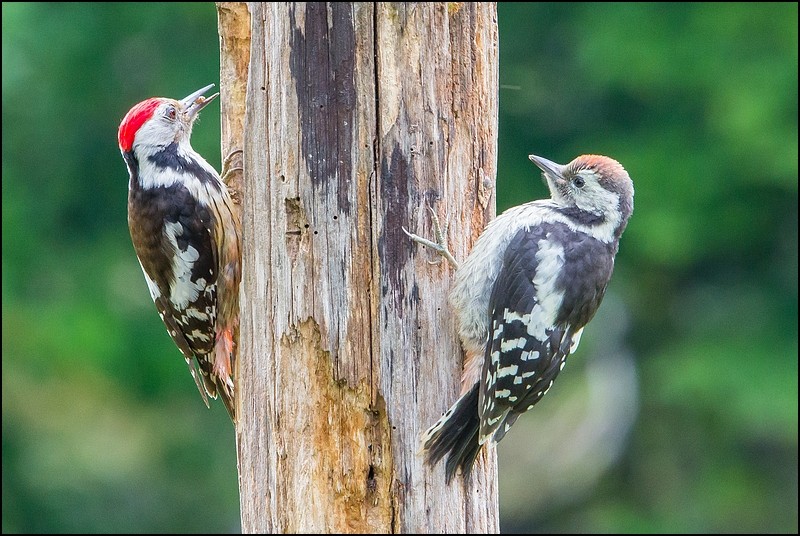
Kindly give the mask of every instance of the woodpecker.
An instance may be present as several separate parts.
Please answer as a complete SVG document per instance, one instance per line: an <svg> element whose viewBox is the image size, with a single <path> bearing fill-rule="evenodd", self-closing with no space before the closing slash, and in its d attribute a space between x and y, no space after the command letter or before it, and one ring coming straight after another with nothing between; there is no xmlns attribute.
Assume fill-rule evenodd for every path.
<svg viewBox="0 0 800 536"><path fill-rule="evenodd" d="M633 209L633 184L627 172L616 160L603 156L583 154L564 166L538 156L528 156L541 170L552 197L523 204L505 211L487 226L463 264L459 266L447 249L444 234L432 209L436 243L405 231L413 240L438 251L457 268L450 296L465 354L460 396L439 421L423 434L422 444L428 464L435 464L449 453L445 466L448 483L460 468L463 475L468 475L482 446L490 440L499 442L521 414L529 410L545 395L579 343L583 329L597 311L611 277L619 242Z"/></svg>
<svg viewBox="0 0 800 536"><path fill-rule="evenodd" d="M204 402L208 407L208 396L221 398L232 420L236 423L235 396L232 376L233 336L238 327L238 298L241 275L240 233L240 215L223 180L213 167L191 147L190 139L193 125L200 111L217 97L218 93L204 98L213 83L179 101L167 98L150 98L132 107L120 124L118 135L119 147L129 172L128 221L132 241L152 298L170 336L183 355Z"/></svg>

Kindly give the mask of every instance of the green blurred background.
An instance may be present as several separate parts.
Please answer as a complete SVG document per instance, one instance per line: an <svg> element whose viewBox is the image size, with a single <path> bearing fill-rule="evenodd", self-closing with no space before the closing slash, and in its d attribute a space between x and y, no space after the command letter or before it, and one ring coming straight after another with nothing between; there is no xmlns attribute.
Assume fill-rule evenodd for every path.
<svg viewBox="0 0 800 536"><path fill-rule="evenodd" d="M563 163L582 153L608 154L623 163L636 183L636 209L624 237L606 302L552 392L500 443L501 527L504 531L569 532L798 532L798 4L516 4L499 6L500 62L500 121L498 210L547 194L527 155L532 152ZM131 105L151 95L180 97L218 78L218 44L213 3L63 4L2 3L2 329L2 526L3 532L231 532L239 531L235 449L230 423L221 403L207 411L155 312L130 243L126 221L127 174L116 145L117 124ZM195 130L194 147L219 167L219 122L213 110Z"/></svg>

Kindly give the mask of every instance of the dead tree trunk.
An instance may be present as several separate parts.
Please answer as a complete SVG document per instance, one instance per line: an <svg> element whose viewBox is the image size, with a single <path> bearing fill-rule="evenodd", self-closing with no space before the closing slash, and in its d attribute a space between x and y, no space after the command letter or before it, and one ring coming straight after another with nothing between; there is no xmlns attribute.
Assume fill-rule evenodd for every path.
<svg viewBox="0 0 800 536"><path fill-rule="evenodd" d="M495 450L486 448L470 478L445 485L442 463L431 470L419 455L419 435L438 418L457 397L462 354L446 296L453 273L448 264L430 265L433 255L410 242L400 228L430 235L429 205L450 222L450 245L455 257L463 259L475 237L494 214L493 190L496 167L498 44L494 3L249 3L251 42L244 125L243 266L240 355L237 382L240 416L237 432L243 532L496 532L498 528ZM227 31L220 12L220 32L224 45Z"/></svg>

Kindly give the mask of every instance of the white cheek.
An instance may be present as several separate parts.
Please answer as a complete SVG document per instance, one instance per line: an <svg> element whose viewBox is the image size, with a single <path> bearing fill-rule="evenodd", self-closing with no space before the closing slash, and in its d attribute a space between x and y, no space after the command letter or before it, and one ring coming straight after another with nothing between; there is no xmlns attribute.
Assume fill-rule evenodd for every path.
<svg viewBox="0 0 800 536"><path fill-rule="evenodd" d="M573 185L571 186L576 206L582 210L598 214L603 214L606 218L606 222L601 228L611 228L607 231L612 232L620 222L621 216L619 210L616 210L620 202L619 196L615 193L605 189L593 179L591 181L587 180L585 186L579 189ZM609 211L609 207L615 208Z"/></svg>
<svg viewBox="0 0 800 536"><path fill-rule="evenodd" d="M176 125L161 118L153 118L147 122L138 130L134 139L134 148L157 147L161 147L167 145L175 140L178 129Z"/></svg>

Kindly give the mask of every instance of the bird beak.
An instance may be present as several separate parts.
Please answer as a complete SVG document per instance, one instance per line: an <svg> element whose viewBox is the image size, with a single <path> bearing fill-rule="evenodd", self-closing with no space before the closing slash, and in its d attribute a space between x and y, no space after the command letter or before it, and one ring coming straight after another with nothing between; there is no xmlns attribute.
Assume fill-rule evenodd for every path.
<svg viewBox="0 0 800 536"><path fill-rule="evenodd" d="M543 171L548 178L550 183L550 178L556 182L564 182L564 173L566 166L558 164L547 159L534 155L529 155L529 159L538 167Z"/></svg>
<svg viewBox="0 0 800 536"><path fill-rule="evenodd" d="M184 112L188 120L192 121L196 118L200 111L217 97L220 93L216 93L208 97L204 97L203 94L215 85L211 84L198 90L181 100L181 104L183 105L185 111Z"/></svg>

